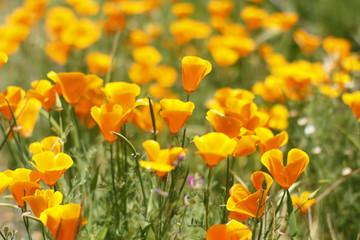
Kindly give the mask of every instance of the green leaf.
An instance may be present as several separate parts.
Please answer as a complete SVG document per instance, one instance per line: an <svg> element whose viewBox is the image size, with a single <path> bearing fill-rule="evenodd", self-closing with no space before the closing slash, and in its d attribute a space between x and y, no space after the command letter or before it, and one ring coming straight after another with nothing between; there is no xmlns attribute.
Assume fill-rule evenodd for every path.
<svg viewBox="0 0 360 240"><path fill-rule="evenodd" d="M90 192L93 193L95 190L96 189L98 180L99 172L101 164L99 164L96 169L95 172L94 178L92 180L90 188Z"/></svg>
<svg viewBox="0 0 360 240"><path fill-rule="evenodd" d="M288 217L288 221L290 228L291 239L296 239L297 231L296 221L295 214L292 201L291 198L291 196L288 189L287 192L287 207Z"/></svg>

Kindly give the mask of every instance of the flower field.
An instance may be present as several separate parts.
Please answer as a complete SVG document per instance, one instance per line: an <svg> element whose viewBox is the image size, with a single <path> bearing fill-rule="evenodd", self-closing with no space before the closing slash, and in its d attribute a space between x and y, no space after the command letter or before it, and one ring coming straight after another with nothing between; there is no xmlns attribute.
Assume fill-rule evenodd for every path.
<svg viewBox="0 0 360 240"><path fill-rule="evenodd" d="M321 0L317 1L233 0L0 0L0 190L0 239L68 240L75 239L97 240L118 239L205 239L209 240L286 239L310 239L315 240L360 239L360 32L359 1Z"/></svg>

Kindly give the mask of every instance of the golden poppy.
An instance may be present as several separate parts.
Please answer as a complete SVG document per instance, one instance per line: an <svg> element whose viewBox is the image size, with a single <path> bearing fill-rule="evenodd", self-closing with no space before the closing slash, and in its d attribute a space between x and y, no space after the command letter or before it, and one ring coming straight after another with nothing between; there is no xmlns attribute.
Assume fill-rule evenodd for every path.
<svg viewBox="0 0 360 240"><path fill-rule="evenodd" d="M95 121L98 125L104 137L107 142L115 142L117 138L117 136L111 133L111 131L118 132L119 132L124 121L124 117L125 117L123 109L120 105L116 104L108 103L104 104L103 104L99 107L95 106L91 108L91 115L94 119Z"/></svg>
<svg viewBox="0 0 360 240"><path fill-rule="evenodd" d="M222 17L220 18L225 18L229 16L234 7L234 3L233 1L225 0L219 0L215 1L210 1L207 6L207 9L209 13L213 16Z"/></svg>
<svg viewBox="0 0 360 240"><path fill-rule="evenodd" d="M98 3L91 0L67 0L65 1L69 4L80 14L91 16L95 15L98 13L99 9L99 5Z"/></svg>
<svg viewBox="0 0 360 240"><path fill-rule="evenodd" d="M56 6L52 8L47 12L47 14L45 24L47 32L54 40L60 38L60 36L65 29L77 20L76 15L68 8L60 6Z"/></svg>
<svg viewBox="0 0 360 240"><path fill-rule="evenodd" d="M86 88L87 84L87 80L86 76L82 73L78 72L68 72L56 73L52 71L47 74L48 78L49 78L59 85L61 89L61 92L64 98L69 104L73 105L77 104L82 96L82 95Z"/></svg>
<svg viewBox="0 0 360 240"><path fill-rule="evenodd" d="M3 115L7 120L11 120L13 116L9 107L9 104L12 109L13 113L18 107L18 106L25 96L25 92L22 88L14 86L8 86L4 94L0 92L0 110Z"/></svg>
<svg viewBox="0 0 360 240"><path fill-rule="evenodd" d="M178 132L184 125L191 116L194 108L195 107L193 103L191 102L187 102L185 103L179 100L175 99L164 99L160 101L160 102L162 109L163 110L159 113L165 121L169 129L172 134L177 134Z"/></svg>
<svg viewBox="0 0 360 240"><path fill-rule="evenodd" d="M34 155L32 158L34 162L30 162L41 174L42 180L50 187L54 186L59 178L62 176L65 171L73 165L73 161L71 157L64 153L59 153L55 155L54 152L49 151L45 151Z"/></svg>
<svg viewBox="0 0 360 240"><path fill-rule="evenodd" d="M44 109L48 111L51 111L56 101L56 89L54 85L52 85L50 81L44 80L38 80L40 81L35 81L31 83L31 84L34 89L32 89L28 90L27 95L26 95L28 99L34 98L40 101Z"/></svg>
<svg viewBox="0 0 360 240"><path fill-rule="evenodd" d="M1 195L12 181L11 177L9 177L5 174L1 172L0 173L0 197Z"/></svg>
<svg viewBox="0 0 360 240"><path fill-rule="evenodd" d="M131 123L135 125L143 131L148 132L153 132L153 126L151 114L150 109L148 104L144 104L138 108L134 108L131 113L129 120ZM156 126L156 131L161 132L162 132L163 128L163 124L162 120L158 114L162 106L158 103L152 103Z"/></svg>
<svg viewBox="0 0 360 240"><path fill-rule="evenodd" d="M229 218L234 219L238 221L246 221L248 218L253 217L261 218L264 213L266 196L273 182L273 180L270 175L261 171L257 171L252 174L251 180L256 190L256 192L252 194L241 184L236 184L231 188L229 192L230 196L227 202L226 206L228 211L230 211ZM266 189L262 189L263 185L263 181L266 181Z"/></svg>
<svg viewBox="0 0 360 240"><path fill-rule="evenodd" d="M194 142L196 146L199 150L197 154L201 155L206 162L209 167L213 167L217 165L220 161L226 158L232 154L236 146L236 141L233 139L231 139L223 133L212 132L214 133L209 133L201 137L197 136L194 137Z"/></svg>
<svg viewBox="0 0 360 240"><path fill-rule="evenodd" d="M160 149L159 143L153 140L148 140L142 143L143 147L148 155L149 161L140 161L140 166L145 168L154 170L157 175L161 178L165 178L168 172L172 171L176 167L173 165L175 161L181 154L185 155L186 149L179 147L175 147L168 149Z"/></svg>
<svg viewBox="0 0 360 240"><path fill-rule="evenodd" d="M15 111L14 113L17 119L17 124L20 129L19 131L22 135L26 137L30 137L32 134L36 121L42 105L41 102L36 99L33 98L28 100L24 99L20 102L18 107Z"/></svg>
<svg viewBox="0 0 360 240"><path fill-rule="evenodd" d="M141 89L140 88L137 84L133 84L124 82L110 82L112 83L107 83L104 89L103 90L109 103L111 103L118 104L122 106L124 112L129 110L129 109L133 107L136 101L136 97L140 94Z"/></svg>
<svg viewBox="0 0 360 240"><path fill-rule="evenodd" d="M252 233L250 229L245 225L235 220L231 220L226 224L221 224L215 225L209 228L206 233L206 240L230 240L234 239L239 240L250 240L252 236Z"/></svg>
<svg viewBox="0 0 360 240"><path fill-rule="evenodd" d="M301 27L294 32L293 37L294 41L299 45L301 52L307 55L311 54L321 43L321 38L310 34L303 29Z"/></svg>
<svg viewBox="0 0 360 240"><path fill-rule="evenodd" d="M134 49L133 53L133 57L136 62L150 67L153 66L157 65L162 59L162 57L158 50L152 46L141 46L143 47L138 47Z"/></svg>
<svg viewBox="0 0 360 240"><path fill-rule="evenodd" d="M247 6L241 10L241 16L243 20L244 20L250 29L257 29L262 25L264 21L268 16L267 12L264 10L255 6Z"/></svg>
<svg viewBox="0 0 360 240"><path fill-rule="evenodd" d="M260 141L259 142L259 149L262 156L265 152L266 152L272 149L277 149L286 144L288 140L288 135L286 131L283 131L275 136L274 135L270 129L262 127L258 127L254 129L256 136L258 136Z"/></svg>
<svg viewBox="0 0 360 240"><path fill-rule="evenodd" d="M160 65L156 67L156 72L154 77L158 84L163 87L170 87L174 85L176 81L178 75L176 69L172 68L174 67L169 67L164 65Z"/></svg>
<svg viewBox="0 0 360 240"><path fill-rule="evenodd" d="M239 119L233 117L227 116L224 115L215 110L211 110L207 112L207 114L206 119L210 122L213 127L215 128L216 132L220 132L225 134L231 138L233 138L237 137L240 133L241 128L243 124Z"/></svg>
<svg viewBox="0 0 360 240"><path fill-rule="evenodd" d="M358 92L350 93L344 93L342 97L344 103L353 109L352 110L352 111L354 115L358 118L358 121L360 121L360 91L356 91Z"/></svg>
<svg viewBox="0 0 360 240"><path fill-rule="evenodd" d="M29 149L34 155L43 152L48 151L52 151L56 155L60 152L61 148L61 141L59 137L51 136L44 138L40 143L38 142L31 143L29 146Z"/></svg>
<svg viewBox="0 0 360 240"><path fill-rule="evenodd" d="M304 213L308 211L308 208L315 204L316 203L316 199L311 199L309 198L311 194L310 192L306 191L301 193L300 197L297 195L290 196L294 206L300 209L300 211Z"/></svg>
<svg viewBox="0 0 360 240"><path fill-rule="evenodd" d="M95 74L106 75L108 71L112 66L110 66L111 64L111 56L106 54L104 54L97 52L92 52L86 55L86 62L90 71L91 72Z"/></svg>
<svg viewBox="0 0 360 240"><path fill-rule="evenodd" d="M70 52L70 47L67 45L61 42L52 42L46 44L45 49L46 54L55 62L61 65L65 65L67 61L67 58Z"/></svg>
<svg viewBox="0 0 360 240"><path fill-rule="evenodd" d="M8 57L5 52L0 51L0 69L6 62L7 64L8 58Z"/></svg>
<svg viewBox="0 0 360 240"><path fill-rule="evenodd" d="M197 57L189 56L187 56L181 59L182 77L183 86L186 92L189 94L195 90L199 85L203 78L210 72L212 68L211 63L207 61Z"/></svg>
<svg viewBox="0 0 360 240"><path fill-rule="evenodd" d="M35 194L31 196L27 196L23 197L23 200L29 205L32 210L32 211L36 217L40 217L40 215L44 210L60 205L63 199L63 195L62 193L58 191L54 192L54 190L50 189L46 189L48 190L36 190Z"/></svg>
<svg viewBox="0 0 360 240"><path fill-rule="evenodd" d="M293 184L302 173L308 164L309 162L309 158L307 154L303 151L299 149L294 148L288 152L287 163L286 167L283 164L283 153L278 149L273 149L263 154L261 160L262 164L266 167L278 183L282 188L287 189Z"/></svg>
<svg viewBox="0 0 360 240"><path fill-rule="evenodd" d="M82 218L82 209L80 205L72 203L65 205L60 205L44 210L40 215L40 220L51 232L54 239L63 240L74 240L78 234L79 228L87 223L86 219Z"/></svg>
<svg viewBox="0 0 360 240"><path fill-rule="evenodd" d="M137 47L148 45L151 41L151 39L149 35L144 31L139 29L138 29L131 31L130 35L130 39L133 45Z"/></svg>
<svg viewBox="0 0 360 240"><path fill-rule="evenodd" d="M256 147L259 141L259 137L256 136L253 131L250 131L244 128L241 128L239 136L233 139L235 139L237 143L237 145L232 155L236 157L240 157L248 155L256 151Z"/></svg>
<svg viewBox="0 0 360 240"><path fill-rule="evenodd" d="M15 201L16 201L20 208L24 208L24 201L22 198L25 196L29 196L34 194L37 189L41 188L41 187L38 183L40 182L41 178L40 179L41 174L39 171L35 170L31 170L23 168L19 168L13 171L9 170L4 171L4 174L11 178L11 181L9 185L9 189L12 194Z"/></svg>
<svg viewBox="0 0 360 240"><path fill-rule="evenodd" d="M193 13L195 9L193 4L189 3L177 3L173 5L171 9L172 13L178 18L184 18L188 17Z"/></svg>
<svg viewBox="0 0 360 240"><path fill-rule="evenodd" d="M340 57L344 57L348 55L349 55L352 46L349 40L342 38L337 38L330 36L323 40L323 47L326 52L332 55L336 55L336 54Z"/></svg>
<svg viewBox="0 0 360 240"><path fill-rule="evenodd" d="M185 19L181 19L172 23L170 27L170 31L174 36L176 40L179 44L185 44L189 42L194 39L201 39L205 38L209 36L211 32L211 29L206 23L186 18Z"/></svg>

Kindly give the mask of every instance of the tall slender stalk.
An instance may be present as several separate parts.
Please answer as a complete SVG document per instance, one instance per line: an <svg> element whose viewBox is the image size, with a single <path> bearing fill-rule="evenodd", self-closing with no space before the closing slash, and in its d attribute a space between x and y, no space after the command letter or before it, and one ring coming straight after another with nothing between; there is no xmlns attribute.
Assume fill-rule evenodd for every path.
<svg viewBox="0 0 360 240"><path fill-rule="evenodd" d="M274 221L274 219L280 208L283 202L284 198L286 194L286 189L283 189L283 194L281 198L280 202L276 209L274 216L274 218L272 218L267 230L264 236L264 238L265 240L267 236L270 231Z"/></svg>
<svg viewBox="0 0 360 240"><path fill-rule="evenodd" d="M156 121L153 107L152 102L150 97L148 97L149 104L149 108L152 121L153 129L153 139L156 141L157 138L156 137L157 132L156 125Z"/></svg>
<svg viewBox="0 0 360 240"><path fill-rule="evenodd" d="M182 138L182 143L181 147L184 148L186 136L186 132L187 128L186 127L186 122L185 125ZM187 94L187 98L186 102L189 102L190 96L190 94Z"/></svg>
<svg viewBox="0 0 360 240"><path fill-rule="evenodd" d="M205 213L206 229L207 231L209 227L209 205L210 191L210 187L211 179L212 175L213 167L209 167L209 171L208 176L207 186L204 198Z"/></svg>
<svg viewBox="0 0 360 240"><path fill-rule="evenodd" d="M115 56L120 37L121 33L121 31L117 31L114 37L113 43L111 51L111 60L109 68L108 68L104 83L104 87L110 80L112 68L114 61Z"/></svg>
<svg viewBox="0 0 360 240"><path fill-rule="evenodd" d="M226 223L227 215L227 211L226 206L227 200L229 196L229 177L230 173L229 175L230 163L230 156L228 156L227 159L227 163L226 180L225 187L226 191L224 195L224 204L225 204L223 216L223 223Z"/></svg>

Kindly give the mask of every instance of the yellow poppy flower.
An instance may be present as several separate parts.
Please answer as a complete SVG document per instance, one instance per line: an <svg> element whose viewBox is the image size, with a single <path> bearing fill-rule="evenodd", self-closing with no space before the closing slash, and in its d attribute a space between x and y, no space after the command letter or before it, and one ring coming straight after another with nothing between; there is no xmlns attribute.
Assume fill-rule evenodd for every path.
<svg viewBox="0 0 360 240"><path fill-rule="evenodd" d="M60 205L63 199L63 195L62 193L58 191L54 192L54 190L50 189L46 189L48 190L36 190L35 194L31 196L27 196L23 197L23 200L29 205L32 210L32 211L36 217L40 217L40 215L44 210Z"/></svg>
<svg viewBox="0 0 360 240"><path fill-rule="evenodd" d="M187 56L181 59L182 77L183 86L186 92L189 94L195 90L199 85L203 78L210 72L212 68L211 63L207 61L197 57L189 56Z"/></svg>

